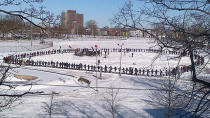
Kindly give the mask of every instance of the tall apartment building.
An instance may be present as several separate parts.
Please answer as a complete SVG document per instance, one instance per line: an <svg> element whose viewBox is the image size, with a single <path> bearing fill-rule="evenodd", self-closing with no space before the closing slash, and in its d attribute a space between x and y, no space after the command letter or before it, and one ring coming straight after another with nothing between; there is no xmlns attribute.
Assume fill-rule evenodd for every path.
<svg viewBox="0 0 210 118"><path fill-rule="evenodd" d="M62 26L66 28L69 31L74 34L78 34L83 28L83 23L84 21L83 14L79 14L75 12L77 11L71 10L66 10L68 11L63 11L61 15L62 16L61 19Z"/></svg>

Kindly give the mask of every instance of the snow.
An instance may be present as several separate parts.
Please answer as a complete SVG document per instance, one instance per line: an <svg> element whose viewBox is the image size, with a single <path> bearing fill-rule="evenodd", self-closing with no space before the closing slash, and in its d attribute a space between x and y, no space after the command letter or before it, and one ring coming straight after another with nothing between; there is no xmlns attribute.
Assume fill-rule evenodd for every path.
<svg viewBox="0 0 210 118"><path fill-rule="evenodd" d="M13 52L28 51L32 49L30 48L35 49L39 49L36 47L40 46L38 47L42 46L38 43L41 41L38 40L32 41L32 48L31 45L31 41L29 40L11 40L7 41L0 41L0 53L4 53L4 52L6 53L11 52L15 53Z"/></svg>
<svg viewBox="0 0 210 118"><path fill-rule="evenodd" d="M164 65L165 65L164 67L175 67L178 65L178 61L176 60L171 60L169 66L168 63L168 59L173 56L171 55L163 56L159 58L153 62L154 58L159 54L152 53L154 54L142 52L137 52L139 53L134 53L134 57L131 56L131 53L122 54L122 67L131 67L144 68L163 69L163 64ZM57 54L41 56L37 56L32 58L32 60L39 61L52 61L57 62L55 61L62 62L74 63L78 64L80 63L84 64L95 65L96 63L96 57L86 56L81 57L73 55L75 54L73 53L65 53L63 54ZM107 58L104 58L105 55L102 56L98 56L97 59L100 60L100 65L103 66L107 65L108 66L113 66L119 67L120 65L120 53L118 52L111 52L110 55L107 56ZM183 57L179 64L181 65L190 64L190 62L189 58L185 57L184 59Z"/></svg>
<svg viewBox="0 0 210 118"><path fill-rule="evenodd" d="M55 40L54 42L54 46L53 48L58 49L61 47L63 49L68 49L70 44L74 49L79 48L90 48L95 46L93 45L98 45L99 49L106 48L112 49L113 48L121 48L117 45L124 43L123 48L138 48L147 49L151 48L153 49L157 49L156 42L150 39L142 39L136 40L132 38L128 40L121 40L117 39L113 40L87 40L89 41L83 40ZM173 55L164 55L159 58L153 62L154 58L158 56L158 54L156 53L150 53L138 52L134 53L134 57L132 58L131 52L129 53L125 52L127 53L122 53L122 67L127 67L125 66L133 67L144 68L163 69L163 64L165 68L166 67L175 67L178 65L178 61L179 63L180 65L188 64L189 66L190 62L189 58L181 58L183 59L179 62L178 59L176 60L170 60L170 64L168 66L168 59L175 56ZM68 54L57 54L41 56L37 56L31 59L41 61L45 60L46 61L53 61L74 63L78 64L80 63L94 65L96 64L96 57L92 57L84 56L82 57L76 56L72 53ZM104 55L97 57L98 60L100 60L100 65L103 66L105 65L110 66L114 66L119 67L120 65L120 57L121 53L119 52L110 52L106 59L104 51L102 54Z"/></svg>
<svg viewBox="0 0 210 118"><path fill-rule="evenodd" d="M120 38L112 39L106 39L88 38L82 38L78 39L62 39L64 40L59 39L55 39L53 40L54 44L54 48L58 48L57 49L61 46L63 48L69 48L69 44L70 46L71 44L72 48L90 48L95 46L93 45L98 45L99 48L107 48L112 47L110 48L115 48L119 47L118 44L120 44L124 43L123 47L132 48L138 48L136 47L143 48L158 48L156 43L154 43L155 41L150 39L142 38L137 39L135 38L130 38L126 40L121 40ZM48 41L50 41L49 38Z"/></svg>
<svg viewBox="0 0 210 118"><path fill-rule="evenodd" d="M10 72L14 74L35 76L39 79L27 81L17 79L11 75L8 79L9 82L13 82L22 85L32 83L33 85L30 91L42 91L47 94L50 94L52 91L60 94L54 96L55 108L52 116L55 118L104 118L111 117L111 115L108 111L109 109L107 105L106 99L110 98L110 91L112 87L115 93L118 91L117 97L118 105L119 105L117 117L120 118L163 118L165 117L163 108L155 103L151 104L152 99L151 98L152 89L161 89L161 84L166 78L139 76L124 75L120 76L118 74L102 73L103 80L97 79L98 85L98 91L96 91L96 73L94 72L79 71L66 69L61 69L41 67L28 67L15 68ZM134 39L134 38L126 40L112 39L91 39L79 38L76 40L68 40L50 39L54 42L54 46L50 48L41 50L58 49L61 47L65 50L70 45L74 48L90 48L96 44L101 48L119 48L118 44L124 43L123 47L128 48L157 48L155 42L150 39ZM14 104L16 106L0 112L1 117L10 118L10 117L29 118L44 118L48 117L43 108L42 107L44 102L50 103L50 95L29 95L25 96L19 101ZM155 61L151 67L152 60L158 55L154 53L135 52L133 59L130 53L123 54L122 61L122 66L130 67L163 69L170 66L174 67L178 64L177 60L170 60L169 62L166 60L174 55L164 55ZM95 64L97 58L93 57L79 57L72 54L55 54L51 55L39 56L31 58L34 60L57 61L63 62L78 63ZM119 67L120 52L111 52L108 58L98 57L101 61L101 65L110 65ZM90 86L87 86L87 84L78 82L78 78L82 76L91 81ZM190 81L184 80L180 80L180 86L190 85ZM25 91L30 87L22 86L15 89L18 91ZM189 58L183 58L180 63L189 65ZM10 51L4 47L4 53L0 53L0 55L7 55ZM1 43L1 45L10 45L10 42Z"/></svg>

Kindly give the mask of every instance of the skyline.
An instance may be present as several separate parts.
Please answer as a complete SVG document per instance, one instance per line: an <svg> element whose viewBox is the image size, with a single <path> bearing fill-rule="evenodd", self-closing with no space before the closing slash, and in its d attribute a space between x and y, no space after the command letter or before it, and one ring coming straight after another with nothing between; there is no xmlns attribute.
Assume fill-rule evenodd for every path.
<svg viewBox="0 0 210 118"><path fill-rule="evenodd" d="M73 10L77 11L77 13L85 15L84 16L84 26L87 20L95 20L98 26L101 27L106 27L104 26L112 27L115 25L111 23L111 21L114 16L114 15L118 13L120 8L122 8L125 2L127 1L131 1L133 2L135 7L138 7L143 6L142 1L132 0L44 0L43 3L39 4L34 4L34 6L38 8L38 7L43 6L45 7L47 11L51 11L50 12L55 14L56 15L61 15L62 11ZM25 7L25 5L18 6L12 5L14 6L2 6L3 9L9 10L13 10L24 9Z"/></svg>
<svg viewBox="0 0 210 118"><path fill-rule="evenodd" d="M62 11L72 10L76 10L78 12L76 13L83 14L84 16L84 23L89 20L94 20L96 21L98 26L100 27L109 26L110 28L111 24L111 20L113 17L118 11L122 6L126 0L84 0L64 0L60 1L56 0L46 0L43 2L43 6L45 6L47 10L57 15L60 15Z"/></svg>

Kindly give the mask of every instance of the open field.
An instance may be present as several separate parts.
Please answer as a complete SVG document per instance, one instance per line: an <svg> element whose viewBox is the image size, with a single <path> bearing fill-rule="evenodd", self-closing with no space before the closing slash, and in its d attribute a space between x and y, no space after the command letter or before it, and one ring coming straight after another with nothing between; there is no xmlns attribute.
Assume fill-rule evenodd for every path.
<svg viewBox="0 0 210 118"><path fill-rule="evenodd" d="M166 81L168 77L155 77L137 76L125 75L119 76L118 74L102 73L102 79L96 79L96 76L99 76L99 73L82 71L44 67L26 66L21 67L15 68L10 72L17 75L28 75L36 77L36 79L26 78L28 80L19 80L16 78L23 77L13 75L9 76L8 81L14 83L21 85L29 84L33 84L31 91L42 91L47 94L55 92L60 94L55 95L53 102L55 102L53 113L53 117L58 118L104 118L111 117L107 100L111 98L110 94L112 89L116 95L116 103L119 107L116 114L117 118L165 118L166 108L159 105L155 100L154 94L160 92L161 87ZM118 48L118 44L124 43L124 48L157 48L155 42L150 39L143 39L113 40L108 40L98 41L101 39L92 39L87 41L81 40L80 41L74 40L63 40L53 39L54 47L41 50L58 49L60 48L65 49L70 45L74 48L90 48L96 44L101 48ZM50 103L50 95L27 95L18 102L15 103L16 106L11 109L8 109L0 113L1 117L6 118L10 117L27 118L46 118L47 116L42 107L44 102ZM171 66L174 67L178 64L178 60L169 60L174 55L163 55L153 63L153 59L158 55L155 53L151 53L135 52L132 58L130 52L122 55L122 66L130 67L163 69ZM88 56L79 57L69 53L67 54L57 54L33 57L32 60L58 61L61 62L80 63L95 64L95 57L86 57ZM107 58L103 56L97 58L101 60L101 65L117 66L119 67L120 52L110 52ZM177 81L180 88L189 88L192 82L188 80L190 73L186 73L181 76L187 79ZM84 77L90 81L90 85L77 81L80 77ZM16 88L17 91L25 91L31 88L28 86L21 86ZM180 63L188 65L190 60L187 57L182 59Z"/></svg>

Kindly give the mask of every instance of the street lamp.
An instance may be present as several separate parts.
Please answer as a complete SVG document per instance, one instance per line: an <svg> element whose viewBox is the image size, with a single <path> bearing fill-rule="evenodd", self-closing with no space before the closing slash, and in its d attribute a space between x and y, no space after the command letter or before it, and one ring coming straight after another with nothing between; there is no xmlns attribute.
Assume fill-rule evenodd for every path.
<svg viewBox="0 0 210 118"><path fill-rule="evenodd" d="M32 30L32 23L30 24L31 30L31 51L32 49L32 36L33 38L32 33L33 33ZM31 12L31 23L32 21L32 10Z"/></svg>
<svg viewBox="0 0 210 118"><path fill-rule="evenodd" d="M98 66L97 53L98 45L95 45L96 51L96 91L98 91L98 81L97 72Z"/></svg>
<svg viewBox="0 0 210 118"><path fill-rule="evenodd" d="M122 55L122 47L124 44L123 42L122 44L118 44L119 47L120 45L120 52L121 50L120 55L120 63L119 74L121 77L121 67Z"/></svg>

